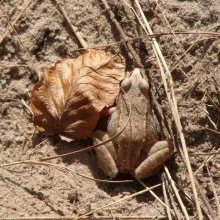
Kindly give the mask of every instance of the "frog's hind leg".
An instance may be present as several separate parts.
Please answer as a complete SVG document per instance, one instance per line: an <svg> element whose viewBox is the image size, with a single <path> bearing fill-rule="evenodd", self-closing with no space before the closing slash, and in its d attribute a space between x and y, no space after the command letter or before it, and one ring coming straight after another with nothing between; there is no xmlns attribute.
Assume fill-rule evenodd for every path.
<svg viewBox="0 0 220 220"><path fill-rule="evenodd" d="M118 173L118 169L116 163L117 155L113 144L111 142L108 143L102 146L95 148L96 152L97 160L100 167L108 176L112 178L116 177ZM109 139L108 133L98 130L94 132L93 138L94 144L98 144L104 141Z"/></svg>
<svg viewBox="0 0 220 220"><path fill-rule="evenodd" d="M158 141L153 145L148 153L148 155L146 159L135 169L135 173L134 174L135 178L139 179L143 179L152 175L167 161L173 153L173 144L168 141Z"/></svg>

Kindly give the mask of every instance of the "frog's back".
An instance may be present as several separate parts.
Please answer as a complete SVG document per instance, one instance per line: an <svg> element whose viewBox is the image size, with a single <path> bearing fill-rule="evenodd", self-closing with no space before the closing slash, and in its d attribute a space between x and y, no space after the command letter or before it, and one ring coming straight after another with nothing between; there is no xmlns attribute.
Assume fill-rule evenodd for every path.
<svg viewBox="0 0 220 220"><path fill-rule="evenodd" d="M125 93L120 95L118 99L117 108L117 119L113 117L111 120L117 120L117 123L108 123L111 124L115 124L114 128L109 129L110 136L114 135L122 130L129 117L129 103L131 106L131 112L129 121L126 127L122 133L114 140L114 144L117 152L118 158L116 162L120 172L131 173L147 156L147 152L150 147L157 141L157 134L155 131L155 125L153 120L151 108L148 93L148 83L144 80L140 74L136 74L122 84L122 89L124 89ZM115 131L111 134L112 129Z"/></svg>

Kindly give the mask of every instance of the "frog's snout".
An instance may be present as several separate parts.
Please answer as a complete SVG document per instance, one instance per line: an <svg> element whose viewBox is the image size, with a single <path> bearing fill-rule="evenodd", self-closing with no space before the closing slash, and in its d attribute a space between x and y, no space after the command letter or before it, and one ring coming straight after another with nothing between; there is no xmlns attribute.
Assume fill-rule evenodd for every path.
<svg viewBox="0 0 220 220"><path fill-rule="evenodd" d="M135 68L131 74L130 75L131 78L141 78L139 77L143 78L143 76L139 68Z"/></svg>

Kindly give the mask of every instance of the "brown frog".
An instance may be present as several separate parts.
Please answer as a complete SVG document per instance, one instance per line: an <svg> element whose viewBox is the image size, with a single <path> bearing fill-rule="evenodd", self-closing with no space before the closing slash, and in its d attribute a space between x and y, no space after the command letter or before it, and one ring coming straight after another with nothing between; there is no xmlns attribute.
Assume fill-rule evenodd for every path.
<svg viewBox="0 0 220 220"><path fill-rule="evenodd" d="M159 138L156 124L154 119L148 94L149 86L148 82L141 73L137 67L130 75L122 81L121 87L124 92L124 94L119 95L117 102L115 111L112 114L107 127L107 133L99 130L96 131L93 137L94 143L96 144L108 139L118 133L123 128L129 117L128 101L131 105L131 110L130 119L124 131L116 138L110 142L102 146L96 148L97 159L99 164L102 169L109 177L114 178L119 173L128 173L139 179L145 178L154 174L161 165L168 160L173 153L173 146L170 141L158 141Z"/></svg>

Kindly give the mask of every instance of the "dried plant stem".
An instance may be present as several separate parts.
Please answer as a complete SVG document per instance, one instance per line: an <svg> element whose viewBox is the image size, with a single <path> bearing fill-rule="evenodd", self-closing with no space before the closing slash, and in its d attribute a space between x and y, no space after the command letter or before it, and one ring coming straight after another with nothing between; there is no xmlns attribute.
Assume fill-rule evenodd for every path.
<svg viewBox="0 0 220 220"><path fill-rule="evenodd" d="M203 31L199 32L187 31L174 31L170 32L158 33L154 34L156 33L149 34L150 37L157 37L165 35L177 35L175 34L182 35L180 34L185 35L191 34L196 35L210 35L217 38L218 37L220 36L220 33L215 32Z"/></svg>
<svg viewBox="0 0 220 220"><path fill-rule="evenodd" d="M54 0L63 16L66 20L71 29L77 38L81 45L84 49L88 48L88 46L86 42L83 38L81 34L78 30L78 28L71 23L70 19L65 10L59 3L58 0Z"/></svg>
<svg viewBox="0 0 220 220"><path fill-rule="evenodd" d="M168 169L166 168L168 167L164 167L167 177L171 185L177 199L184 215L185 217L185 219L190 220L189 216L185 207L182 201L178 191L173 180L172 179Z"/></svg>
<svg viewBox="0 0 220 220"><path fill-rule="evenodd" d="M28 57L31 61L31 66L33 67L35 66L34 62L32 58L32 56L29 51L24 44L20 38L18 33L14 27L15 26L11 23L10 18L6 15L1 6L0 5L0 9L5 16L6 17L7 17L9 25L10 25L11 29L12 30L13 30L16 35L21 46L22 46L26 53L29 57ZM28 66L27 64L26 66Z"/></svg>
<svg viewBox="0 0 220 220"><path fill-rule="evenodd" d="M190 180L194 197L198 215L199 220L203 219L199 200L196 188L195 186L194 177L193 173L188 154L185 139L182 131L182 127L179 116L178 111L177 104L173 87L173 84L172 77L169 70L158 43L154 37L152 40L153 47L160 60L157 60L162 63L163 67L159 69L162 69L161 74L166 92L167 97L169 102L174 119L180 138L182 146L186 164L189 175ZM148 33L153 35L153 33L147 20L143 12L138 0L134 0L137 6L145 25ZM169 82L169 89L168 87L166 79L168 78ZM164 67L166 74L166 76L163 70L163 69ZM169 92L170 90L171 94Z"/></svg>
<svg viewBox="0 0 220 220"><path fill-rule="evenodd" d="M220 202L217 194L216 189L214 185L213 179L212 179L208 165L206 163L206 166L208 173L211 185L211 186L215 200L217 208L218 217L220 220Z"/></svg>
<svg viewBox="0 0 220 220"><path fill-rule="evenodd" d="M169 35L173 35L173 33L176 35L181 34L179 35L183 34L186 35L190 34L195 35L209 35L213 36L213 35L217 37L218 36L220 36L220 33L212 32L200 32L186 31L188 32L169 32L159 33L149 34L146 36L142 36L129 38L126 36L123 40L111 42L109 43L101 44L93 46L88 46L87 49L101 48L105 48L111 46L122 44L123 44L137 40L144 39L147 37L147 38L151 38L164 36ZM75 51L84 50L84 48L77 48L79 49L75 49ZM129 4L124 0L122 0L127 4ZM132 10L134 13L136 12ZM8 66L7 64L4 65Z"/></svg>
<svg viewBox="0 0 220 220"><path fill-rule="evenodd" d="M182 215L180 214L178 209L176 205L176 203L174 199L173 193L170 188L171 188L169 182L168 184L167 176L165 179L166 188L168 192L169 198L170 196L171 204L175 213L175 217L174 219L182 220L181 219Z"/></svg>
<svg viewBox="0 0 220 220"><path fill-rule="evenodd" d="M186 56L186 55L185 51L183 47L180 43L176 35L172 29L172 28L163 11L162 8L161 8L159 3L158 0L155 0L156 3L158 8L159 8L162 15L169 28L173 35L177 43L181 49L184 55ZM174 53L178 60L180 61L180 59L178 55L175 54L177 53ZM185 76L186 78L187 76L187 74L186 76L185 71L183 71L183 73Z"/></svg>
<svg viewBox="0 0 220 220"><path fill-rule="evenodd" d="M126 39L126 35L123 30L121 26L115 18L114 13L112 12L110 7L106 0L101 0L101 1L107 10L109 14L109 16L114 25L119 33L119 34L122 39ZM127 47L133 57L136 63L137 67L143 68L142 62L141 62L140 58L134 49L131 44L132 43L128 41L127 44L123 44L123 45L127 50Z"/></svg>
<svg viewBox="0 0 220 220"><path fill-rule="evenodd" d="M31 136L29 137L27 141L23 143L22 148L22 155L25 155L27 153L28 147L31 142L31 139L32 141L36 133L36 127L32 132Z"/></svg>
<svg viewBox="0 0 220 220"><path fill-rule="evenodd" d="M156 199L157 199L159 203L165 207L166 207L166 205L155 193L151 190L149 191L152 196ZM135 179L146 189L150 188L142 181L138 179Z"/></svg>
<svg viewBox="0 0 220 220"><path fill-rule="evenodd" d="M25 102L22 98L21 100L13 98L7 97L1 97L0 95L0 102L17 102L24 106L25 107L29 110L31 114L33 114L31 110L29 105L25 103Z"/></svg>
<svg viewBox="0 0 220 220"><path fill-rule="evenodd" d="M137 196L149 191L158 187L162 185L161 184L157 184L157 185L151 187L140 191L131 195L123 197L124 198L119 199L116 201L108 204L104 206L98 208L83 215L78 217L79 218L74 218L76 219L80 219L87 216L92 214L96 212L107 208L113 205L115 205L119 203L129 199Z"/></svg>
<svg viewBox="0 0 220 220"><path fill-rule="evenodd" d="M18 14L14 21L9 24L11 24L9 28L7 28L7 29L3 35L4 36L1 36L0 40L0 44L2 43L5 38L10 32L14 26L21 17L25 12L32 2L34 0L29 0L29 1L22 11Z"/></svg>
<svg viewBox="0 0 220 220"><path fill-rule="evenodd" d="M211 207L206 196L203 191L203 189L201 189L201 187L197 180L195 179L198 190L200 191L201 197L209 212L211 216L209 216L207 212L206 214L207 214L209 218L210 219L214 219L214 215ZM220 149L219 149L214 153L217 153L211 156L202 163L200 167L196 170L195 175L197 175L204 166L215 157L216 154L219 154ZM215 149L211 150L214 151L214 150Z"/></svg>
<svg viewBox="0 0 220 220"><path fill-rule="evenodd" d="M197 188L201 195L201 198L206 206L207 206L209 212L209 213L207 211L201 206L202 207L203 215L208 219L213 220L213 216L212 218L210 214L208 214L211 213L212 215L212 211L209 210L212 210L208 208L210 207L209 202L207 205L206 200L203 191L202 187L199 184L197 180L198 179L195 179L195 183ZM184 189L179 188L179 192L187 203L190 203L191 205L195 205L195 201L193 200L192 196L187 193Z"/></svg>
<svg viewBox="0 0 220 220"><path fill-rule="evenodd" d="M171 71L169 72L173 72L174 68L175 70L181 62L189 52L196 44L197 43L200 41L204 40L202 38L201 40L201 35L199 35L195 41L191 44L185 52L180 58L172 67ZM213 28L214 27L210 28L209 30Z"/></svg>
<svg viewBox="0 0 220 220"><path fill-rule="evenodd" d="M169 202L166 189L165 182L162 182L163 196L164 194L165 203L166 207L165 205L167 214L169 220L172 220L170 206L169 207Z"/></svg>
<svg viewBox="0 0 220 220"><path fill-rule="evenodd" d="M26 103L24 99L21 99L21 101L22 103L31 114L33 117L33 112L30 106Z"/></svg>
<svg viewBox="0 0 220 220"><path fill-rule="evenodd" d="M36 160L24 160L22 161L14 162L0 165L0 168L4 168L10 166L24 164L33 165L37 165L46 166L52 168L53 168L62 172L67 172L72 175L75 174L82 177L92 181L108 183L117 183L115 184L122 183L130 183L134 181L132 180L128 180L116 181L97 179L90 177L86 176L71 169L64 166L59 165L51 163L48 163Z"/></svg>
<svg viewBox="0 0 220 220"><path fill-rule="evenodd" d="M211 156L219 155L220 153L218 152L207 152L209 153L200 152L196 153L193 152L189 153L190 154L194 156L194 157L197 156L210 156L213 155Z"/></svg>
<svg viewBox="0 0 220 220"><path fill-rule="evenodd" d="M210 153L214 155L212 155L200 165L200 166L195 172L195 174L196 176L205 165L207 163L212 160L215 156L216 154L220 154L220 147L217 151L216 149L216 152L212 152ZM205 154L208 155L210 154Z"/></svg>
<svg viewBox="0 0 220 220"><path fill-rule="evenodd" d="M201 199L203 203L201 203L205 205L207 209L205 209L202 207L203 212L204 210L203 214L205 214L208 219L214 220L215 219L214 215L215 216L212 208L209 202L209 200L204 192L204 190L196 178L195 180L195 184L199 193L200 193Z"/></svg>

